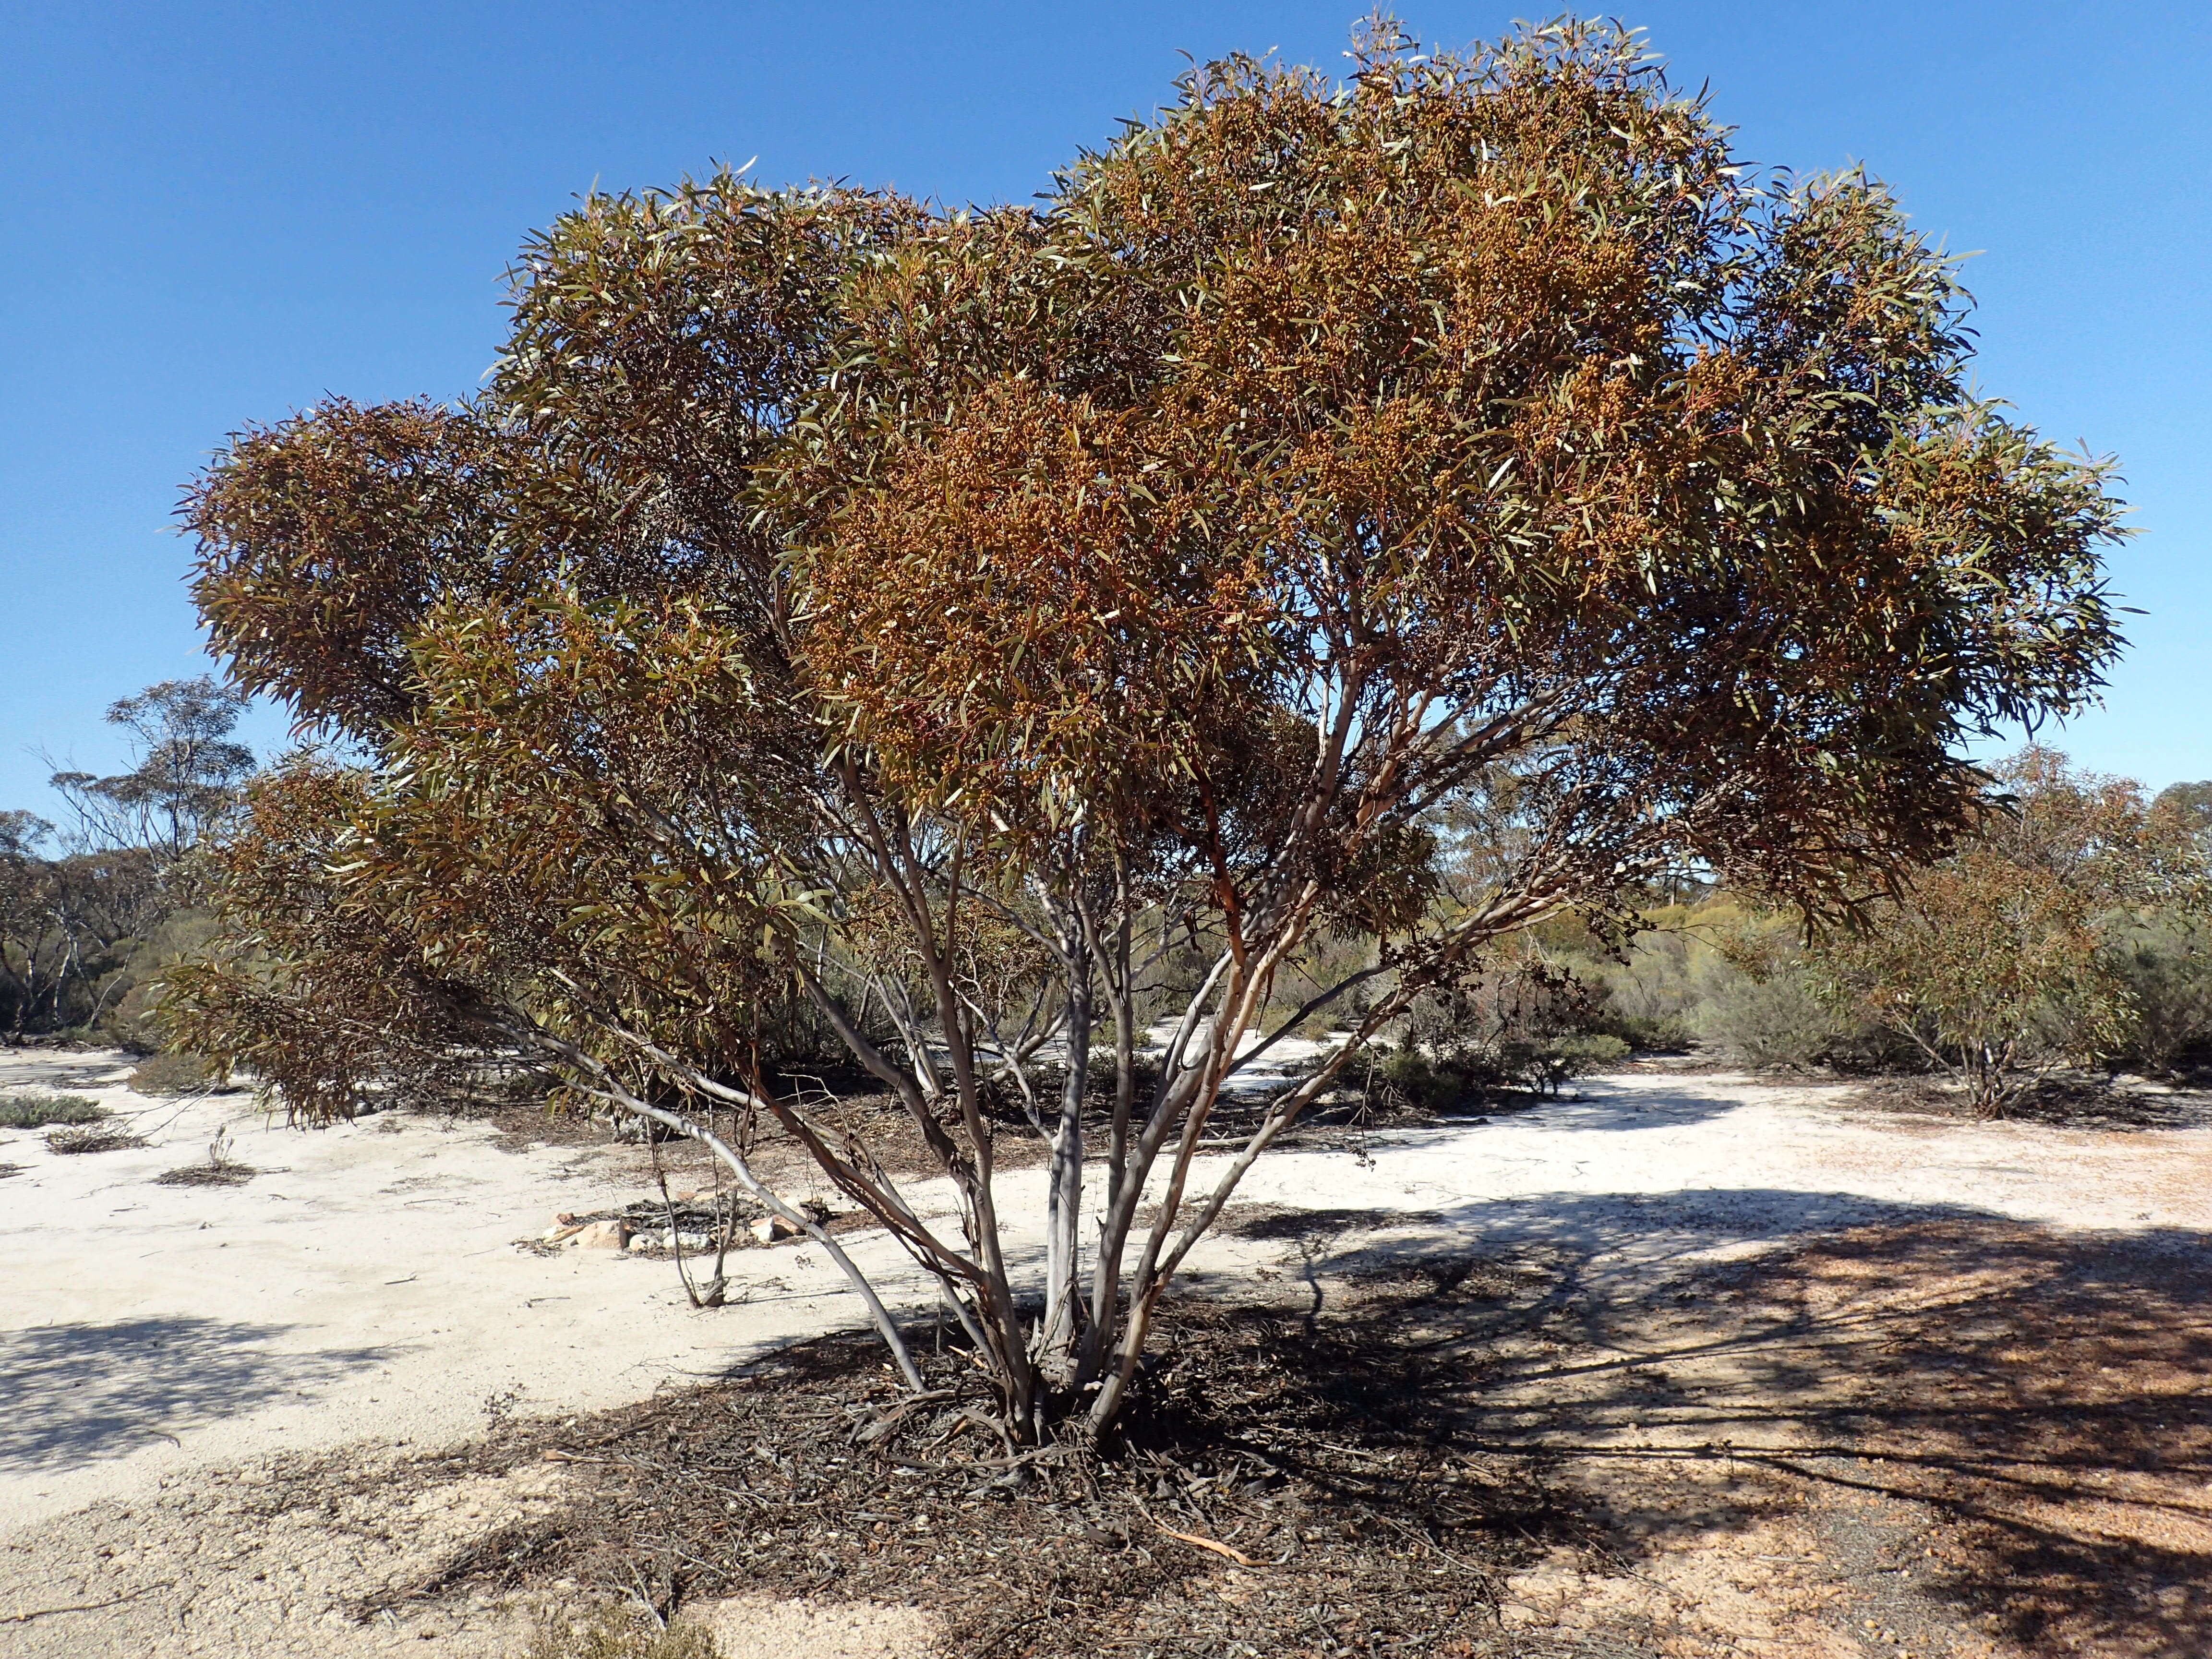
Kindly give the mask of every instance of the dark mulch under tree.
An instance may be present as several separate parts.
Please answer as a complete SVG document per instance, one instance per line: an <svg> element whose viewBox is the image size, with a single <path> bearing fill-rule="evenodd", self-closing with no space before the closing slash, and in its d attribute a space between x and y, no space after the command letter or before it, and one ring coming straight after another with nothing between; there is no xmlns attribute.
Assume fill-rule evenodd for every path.
<svg viewBox="0 0 2212 1659"><path fill-rule="evenodd" d="M408 1599L572 1580L599 1592L643 1600L665 1616L690 1601L753 1592L926 1603L946 1620L951 1650L966 1656L1468 1655L1531 1651L1528 1638L1501 1632L1496 1611L1504 1574L1562 1539L1596 1545L1600 1533L1547 1479L1542 1455L1487 1449L1440 1403L1425 1355L1445 1328L1461 1334L1485 1307L1509 1319L1531 1297L1517 1275L1469 1259L1371 1277L1325 1319L1300 1303L1256 1308L1186 1298L1173 1309L1143 1407L1107 1446L1018 1450L997 1437L976 1370L953 1343L922 1340L930 1393L902 1395L872 1340L844 1335L795 1346L756 1374L507 1441L506 1464L532 1455L576 1464L589 1486L562 1516L494 1535L408 1593Z"/></svg>

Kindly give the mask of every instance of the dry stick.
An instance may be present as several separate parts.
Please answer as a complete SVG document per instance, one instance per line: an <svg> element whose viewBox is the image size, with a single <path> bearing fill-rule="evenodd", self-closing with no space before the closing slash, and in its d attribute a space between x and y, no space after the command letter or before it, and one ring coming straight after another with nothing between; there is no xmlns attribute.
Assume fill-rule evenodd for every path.
<svg viewBox="0 0 2212 1659"><path fill-rule="evenodd" d="M694 1093L742 1109L763 1104L788 1130L846 1193L876 1214L926 1269L937 1270L928 1256L973 1277L975 1269L934 1239L878 1164L872 1172L861 1170L856 1161L835 1155L805 1117L763 1092L733 1088L716 1081L636 1033L617 1030L615 1033L670 1077Z"/></svg>
<svg viewBox="0 0 2212 1659"><path fill-rule="evenodd" d="M813 1130L794 1114L782 1110L770 1099L768 1108L800 1138L821 1166L830 1172L842 1188L880 1218L913 1260L938 1280L941 1297L950 1303L964 1329L980 1351L1000 1354L1003 1349L973 1317L968 1305L957 1293L957 1274L975 1281L981 1271L939 1243L888 1181L848 1179L848 1159L842 1164L831 1158ZM620 1033L633 1046L699 1093L742 1106L758 1098L714 1081L635 1034ZM809 1225L810 1235L825 1238Z"/></svg>
<svg viewBox="0 0 2212 1659"><path fill-rule="evenodd" d="M872 1324L885 1342L909 1386L919 1392L926 1386L889 1311L861 1269L831 1237L805 1212L793 1208L757 1178L744 1158L713 1132L683 1115L650 1104L631 1093L604 1063L561 1039L540 1031L536 1040L571 1063L599 1079L605 1088L595 1092L626 1110L672 1127L703 1145L726 1166L750 1196L823 1247L864 1302Z"/></svg>
<svg viewBox="0 0 2212 1659"><path fill-rule="evenodd" d="M1181 1531L1168 1526L1140 1505L1140 1510L1160 1531L1167 1535L1231 1559L1247 1567L1254 1567L1259 1565L1253 1559L1227 1544L1197 1534Z"/></svg>
<svg viewBox="0 0 2212 1659"><path fill-rule="evenodd" d="M665 1171L661 1161L658 1145L647 1137L657 1186L662 1197L670 1245L679 1276L689 1300L695 1310L707 1305L695 1285L688 1268L674 1209L674 1201L668 1189Z"/></svg>
<svg viewBox="0 0 2212 1659"><path fill-rule="evenodd" d="M840 757L839 780L860 817L863 839L908 913L909 927L935 1001L954 1076L956 1102L969 1140L975 1176L966 1222L980 1273L975 1276L978 1288L988 1296L993 1344L1017 1417L1030 1417L1036 1380L1020 1338L1020 1323L1004 1257L993 1184L993 1154L989 1130L982 1120L972 1053L959 1039L958 1000L948 966L939 950L921 878L922 866L903 815L891 815L887 826L861 787L850 757Z"/></svg>

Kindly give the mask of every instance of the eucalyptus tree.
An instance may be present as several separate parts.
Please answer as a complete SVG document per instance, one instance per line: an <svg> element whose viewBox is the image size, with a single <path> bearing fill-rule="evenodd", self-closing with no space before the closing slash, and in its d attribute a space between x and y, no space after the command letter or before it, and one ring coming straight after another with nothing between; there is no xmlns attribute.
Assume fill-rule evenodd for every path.
<svg viewBox="0 0 2212 1659"><path fill-rule="evenodd" d="M191 679L161 682L109 706L106 721L130 734L133 753L131 770L106 777L73 769L57 771L50 781L76 817L75 839L83 849L143 848L155 866L165 869L190 851L205 830L238 802L240 786L256 764L251 750L231 737L247 701L204 673Z"/></svg>
<svg viewBox="0 0 2212 1659"><path fill-rule="evenodd" d="M2200 929L2212 904L2212 869L2188 802L2170 791L2148 802L2135 781L2075 771L2056 750L2033 746L1995 769L2006 799L1950 855L1916 875L1905 892L1882 900L1857 929L1832 932L1812 955L1816 981L1835 1007L1888 1032L1961 1086L1978 1115L2000 1118L2057 1068L2104 1060L2137 1046L2170 1065L2172 1048L2203 1037L2207 1000Z"/></svg>
<svg viewBox="0 0 2212 1659"><path fill-rule="evenodd" d="M256 788L248 820L211 855L230 894L228 943L173 981L169 1016L193 1047L252 1065L313 1112L495 1054L556 1062L578 1091L705 1139L741 1184L812 1230L750 1166L746 1135L774 1124L939 1282L1003 1393L1010 1434L1109 1424L1127 1401L1162 1296L1253 1163L1419 994L1478 972L1494 941L1565 911L1623 923L1634 894L1684 868L1829 913L1944 853L1983 810L1964 738L2083 703L2118 647L2099 563L2117 519L2101 464L2063 455L1969 392L1966 296L1880 186L1862 175L1762 183L1624 33L1563 23L1469 54L1425 53L1389 26L1363 33L1348 80L1239 58L1194 70L1170 109L1070 166L1042 206L945 213L861 191L763 191L726 173L663 194L593 197L526 247L506 355L476 404L325 405L237 438L191 495L200 605L235 678L372 759L303 758ZM790 1084L768 1057L792 1008L811 1009L908 1116L959 1218L938 1224L856 1120ZM1351 1042L1249 1116L1221 1109L1233 1073L1359 987ZM1008 1122L1050 1146L1042 1284L1004 1242ZM1195 946L1207 965L1155 1043L1145 1028L1149 964ZM1350 968L1287 1010L1275 988L1324 939L1366 941Z"/></svg>

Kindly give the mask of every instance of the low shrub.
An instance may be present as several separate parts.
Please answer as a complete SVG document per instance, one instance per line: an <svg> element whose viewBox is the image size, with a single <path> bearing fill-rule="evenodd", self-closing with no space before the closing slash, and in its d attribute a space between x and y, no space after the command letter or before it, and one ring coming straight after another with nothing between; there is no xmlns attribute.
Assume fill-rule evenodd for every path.
<svg viewBox="0 0 2212 1659"><path fill-rule="evenodd" d="M196 1054L163 1051L147 1059L130 1075L129 1085L137 1093L156 1096L171 1096L204 1092L222 1086L224 1081L208 1060Z"/></svg>
<svg viewBox="0 0 2212 1659"><path fill-rule="evenodd" d="M174 1169L154 1178L156 1185L239 1185L252 1178L259 1171L230 1158L231 1139L227 1129L219 1129L209 1149L206 1161Z"/></svg>
<svg viewBox="0 0 2212 1659"><path fill-rule="evenodd" d="M149 1143L127 1131L101 1124L55 1130L44 1137L50 1151L59 1155L77 1155L143 1147Z"/></svg>
<svg viewBox="0 0 2212 1659"><path fill-rule="evenodd" d="M1715 975L1698 1022L1704 1038L1735 1059L1759 1067L1807 1068L1832 1059L1844 1035L1802 967L1791 963L1758 979L1747 974Z"/></svg>
<svg viewBox="0 0 2212 1659"><path fill-rule="evenodd" d="M677 1623L660 1629L649 1626L623 1608L609 1608L588 1623L542 1626L524 1659L720 1659L720 1650L711 1632L697 1624Z"/></svg>
<svg viewBox="0 0 2212 1659"><path fill-rule="evenodd" d="M34 1091L0 1097L0 1128L35 1129L54 1125L81 1125L97 1122L108 1114L90 1097L46 1091Z"/></svg>

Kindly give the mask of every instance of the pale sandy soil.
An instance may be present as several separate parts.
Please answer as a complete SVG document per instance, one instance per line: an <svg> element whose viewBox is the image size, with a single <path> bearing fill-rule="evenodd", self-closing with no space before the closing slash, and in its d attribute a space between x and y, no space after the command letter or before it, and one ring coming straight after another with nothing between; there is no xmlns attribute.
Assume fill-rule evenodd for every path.
<svg viewBox="0 0 2212 1659"><path fill-rule="evenodd" d="M2195 1450L2106 1462L2061 1492L2045 1476L2127 1437L2096 1411L2203 1393L2212 1208L2212 1125L2125 1133L1968 1123L1851 1109L1847 1090L1692 1075L1601 1079L1538 1110L1277 1155L1247 1182L1249 1206L1312 1213L1313 1225L1224 1237L1201 1261L1200 1286L1227 1294L1249 1273L1310 1277L1322 1297L1350 1262L1474 1253L1553 1276L1561 1320L1542 1344L1486 1352L1481 1376L1501 1445L1549 1445L1613 1520L1607 1551L1558 1551L1510 1586L1508 1622L1547 1641L1630 1640L1620 1653L1804 1656L2088 1653L2191 1659L2212 1652L2212 1608L2200 1587L2128 1620L2058 1592L2042 1637L1993 1626L1938 1582L1946 1548L1974 1571L1996 1546L1935 1527L1932 1507L1962 1503L2051 1540L2065 1573L2096 1577L2100 1547L2151 1549L2212 1574L2212 1471ZM732 1307L692 1310L667 1264L575 1251L543 1258L514 1248L568 1212L643 1195L635 1149L569 1145L517 1149L484 1126L389 1118L305 1133L262 1123L242 1096L157 1103L129 1094L119 1057L0 1057L0 1085L70 1085L131 1115L149 1148L61 1158L33 1133L0 1133L0 1656L510 1654L538 1605L452 1604L360 1622L352 1610L565 1498L562 1469L381 1484L377 1472L482 1432L489 1413L565 1417L720 1373L783 1340L858 1321L856 1305L819 1253L792 1246L734 1255ZM720 1612L730 1655L924 1654L930 1626L916 1610L761 1603ZM156 1187L153 1176L198 1158L221 1123L258 1177L236 1188ZM350 1448L343 1490L296 1479L308 1455ZM2058 1401L2028 1386L2057 1367L2103 1388ZM850 1243L915 1299L877 1239ZM2121 1307L2148 1309L2145 1330L2112 1328Z"/></svg>

